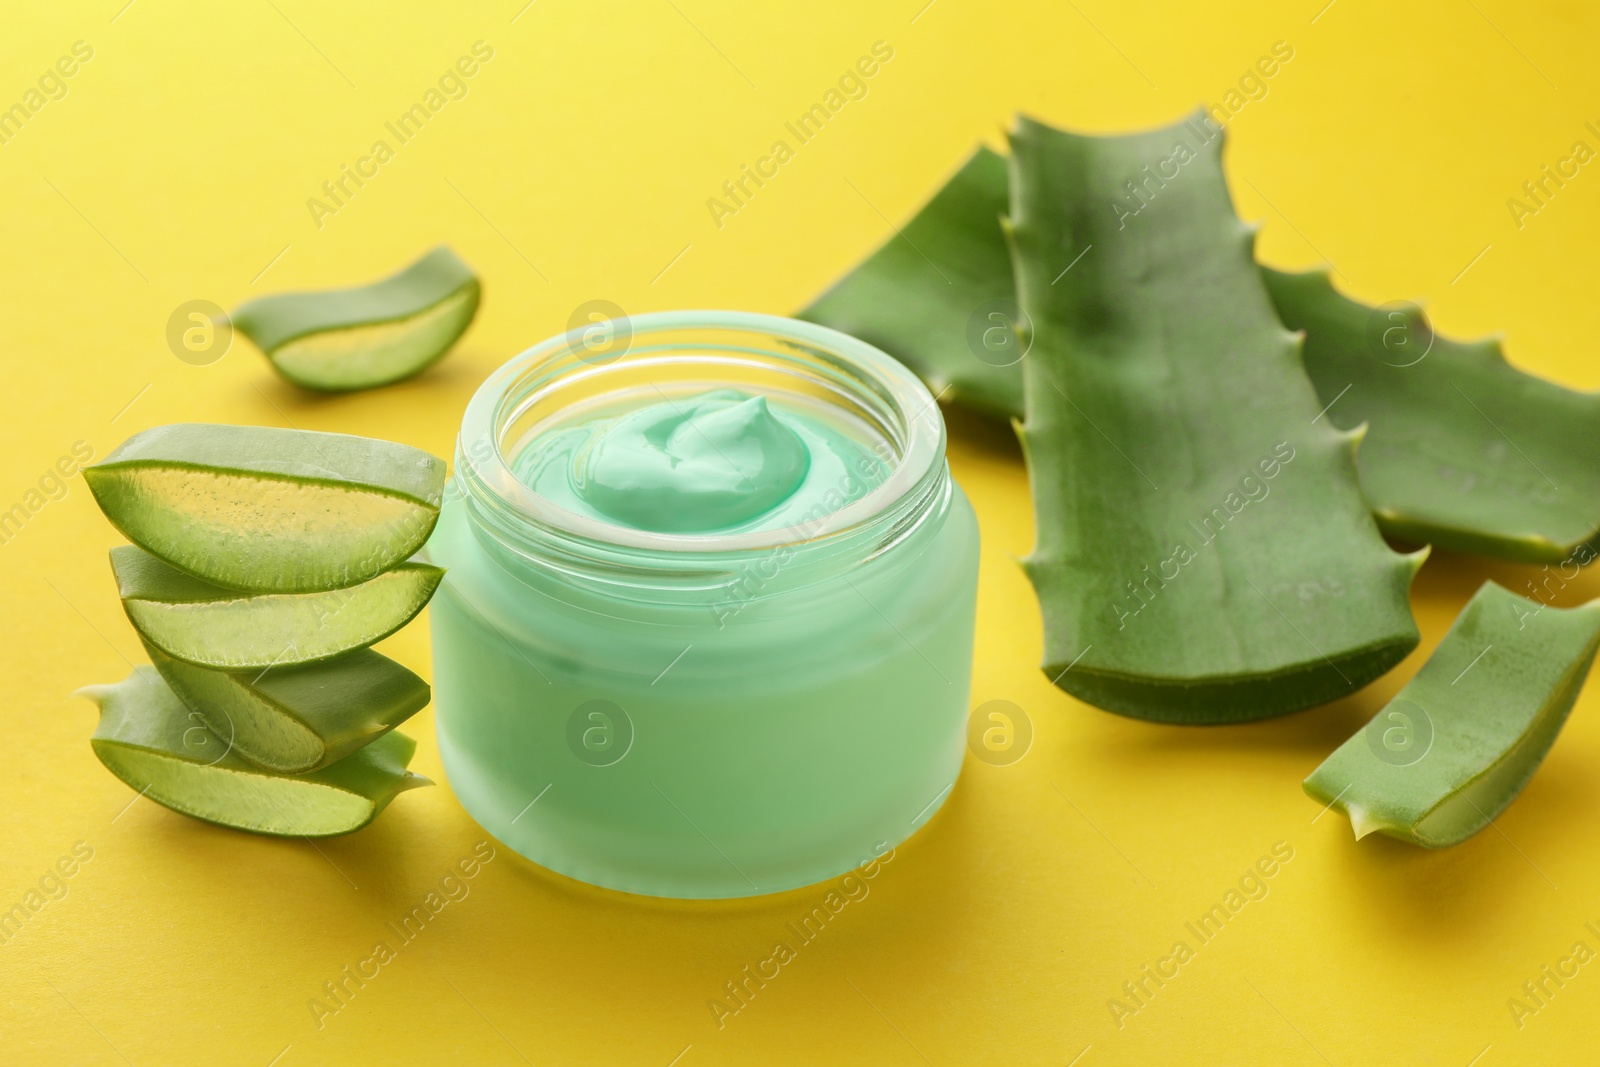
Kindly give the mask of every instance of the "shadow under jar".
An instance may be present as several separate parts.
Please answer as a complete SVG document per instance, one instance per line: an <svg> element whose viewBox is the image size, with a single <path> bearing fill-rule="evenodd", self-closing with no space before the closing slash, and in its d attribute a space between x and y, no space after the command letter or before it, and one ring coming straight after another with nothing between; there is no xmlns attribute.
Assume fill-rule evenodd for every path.
<svg viewBox="0 0 1600 1067"><path fill-rule="evenodd" d="M613 889L667 897L718 898L777 892L839 875L910 836L948 796L962 763L973 644L978 535L972 507L947 470L943 417L928 390L899 363L866 343L820 326L760 314L685 311L613 321L603 336L576 330L527 350L494 373L470 401L459 440L455 476L428 554L449 572L431 607L438 737L445 770L460 802L487 831L527 858L562 874ZM668 508L660 520L680 533L638 528L574 504L606 462L595 444L643 408L724 413L742 397L783 426L803 428L813 452L803 493L755 517L703 533L680 531L693 520ZM747 468L750 433L687 442L714 477L717 457ZM617 507L652 499L623 487ZM662 444L656 429L639 440Z"/></svg>

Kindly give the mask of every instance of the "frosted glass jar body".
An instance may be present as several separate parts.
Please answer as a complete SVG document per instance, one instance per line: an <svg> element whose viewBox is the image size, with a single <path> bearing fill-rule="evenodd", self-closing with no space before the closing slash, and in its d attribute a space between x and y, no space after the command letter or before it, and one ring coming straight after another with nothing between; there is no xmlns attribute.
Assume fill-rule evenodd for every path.
<svg viewBox="0 0 1600 1067"><path fill-rule="evenodd" d="M961 767L970 680L978 543L975 515L944 463L942 424L929 454L937 406L895 376L893 360L868 348L867 368L909 394L883 422L881 449L901 475L867 494L857 515L819 519L820 527L736 544L644 536L616 545L566 528L500 476L527 373L504 373L483 388L505 396L480 406L496 456L485 462L471 408L464 428L456 478L428 552L449 574L431 606L438 737L451 788L475 819L509 847L552 870L608 888L669 897L732 897L780 891L839 875L907 837L943 803ZM760 316L727 315L704 327L679 313L634 320L632 355L655 382L666 376L665 351L678 373L665 387L714 384L725 365L693 366L707 352L726 352L727 331L746 332L740 359L823 353L846 364L864 359L860 343L817 327ZM547 374L529 395L587 367Z"/></svg>

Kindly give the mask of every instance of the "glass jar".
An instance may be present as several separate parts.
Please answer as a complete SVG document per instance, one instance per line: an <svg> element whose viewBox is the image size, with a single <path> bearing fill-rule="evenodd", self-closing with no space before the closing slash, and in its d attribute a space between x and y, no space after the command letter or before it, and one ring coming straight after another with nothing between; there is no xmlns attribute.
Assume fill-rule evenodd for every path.
<svg viewBox="0 0 1600 1067"><path fill-rule="evenodd" d="M551 870L612 889L669 897L735 897L795 888L841 874L912 834L949 795L962 762L973 643L978 537L973 509L948 473L942 415L927 389L899 363L864 342L817 325L758 314L690 311L653 314L603 325L616 335L574 332L540 343L497 370L474 395L464 418L451 488L427 552L449 572L431 607L437 727L442 760L455 795L479 824L511 848ZM722 534L662 534L616 526L557 507L512 475L515 459L537 436L572 422L574 412L732 386L822 414L872 451L874 484L839 485L840 507L784 529Z"/></svg>

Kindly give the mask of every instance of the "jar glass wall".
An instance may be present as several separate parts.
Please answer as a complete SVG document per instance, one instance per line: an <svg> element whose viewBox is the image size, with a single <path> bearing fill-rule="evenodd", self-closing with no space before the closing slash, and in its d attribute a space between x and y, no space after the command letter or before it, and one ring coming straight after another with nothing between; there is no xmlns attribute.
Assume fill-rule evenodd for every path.
<svg viewBox="0 0 1600 1067"><path fill-rule="evenodd" d="M904 367L869 345L814 324L744 313L676 312L637 317L599 340L574 332L529 349L490 377L469 405L458 447L456 472L428 554L449 572L431 607L438 742L451 786L472 817L508 846L550 869L612 889L672 897L728 897L780 891L838 875L909 835L943 803L961 766L972 652L977 556L976 518L944 462L944 425L933 397ZM846 472L821 506L783 528L712 534L663 534L616 525L558 507L512 473L529 443L593 413L729 388L760 394L846 434L874 458Z"/></svg>

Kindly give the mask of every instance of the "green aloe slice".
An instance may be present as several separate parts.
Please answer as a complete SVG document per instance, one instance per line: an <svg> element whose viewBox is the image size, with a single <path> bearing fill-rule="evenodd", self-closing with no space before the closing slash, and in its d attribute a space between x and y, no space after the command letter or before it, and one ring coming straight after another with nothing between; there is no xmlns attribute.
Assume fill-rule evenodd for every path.
<svg viewBox="0 0 1600 1067"><path fill-rule="evenodd" d="M1435 335L1419 307L1402 303L1371 308L1337 293L1325 272L1290 274L1264 268L1263 275L1285 325L1306 332L1305 364L1331 419L1338 426L1370 425L1360 456L1360 483L1382 528L1395 537L1525 562L1592 561L1600 528L1600 394L1574 392L1507 365L1498 340L1459 342Z"/></svg>
<svg viewBox="0 0 1600 1067"><path fill-rule="evenodd" d="M1253 232L1232 211L1221 165L1222 135L1201 125L1198 115L1183 124L1125 137L1077 136L1023 118L1012 135L1012 239L1021 305L1033 324L1032 350L1023 364L1027 418L1021 429L1036 509L1037 545L1025 567L1039 595L1045 626L1045 671L1058 686L1098 707L1144 719L1191 723L1239 722L1290 712L1353 692L1397 664L1419 641L1406 594L1424 553L1406 559L1387 548L1359 492L1354 437L1317 418L1320 405L1299 361L1299 340L1279 324L1252 258ZM1061 270L1087 246L1094 246L1065 277Z"/></svg>
<svg viewBox="0 0 1600 1067"><path fill-rule="evenodd" d="M1539 766L1564 723L1582 687L1600 643L1600 599L1574 609L1559 609L1525 599L1487 581L1462 611L1453 626L1417 674L1370 723L1327 758L1304 782L1305 791L1318 802L1346 813L1358 838L1377 832L1431 849L1457 844L1485 827L1516 798Z"/></svg>
<svg viewBox="0 0 1600 1067"><path fill-rule="evenodd" d="M112 685L90 686L78 691L100 706L100 720L90 744L104 765L132 788L175 811L225 826L269 835L323 837L348 833L364 827L401 791L433 783L406 770L416 743L402 734L391 733L325 769L303 776L281 776L250 765L211 734L151 667L139 666L125 681Z"/></svg>
<svg viewBox="0 0 1600 1067"><path fill-rule="evenodd" d="M217 671L176 660L147 643L145 647L161 676L215 736L230 744L232 751L253 764L282 773L303 773L327 766L391 730L427 705L431 696L428 684L408 669L370 649L361 649L314 664L236 672Z"/></svg>
<svg viewBox="0 0 1600 1067"><path fill-rule="evenodd" d="M1022 412L1022 385L1015 340L997 336L993 327L1006 328L1014 315L1015 299L1009 254L998 221L1009 210L1005 158L981 146L934 196L928 204L877 251L797 316L864 339L901 360L945 399L992 414L1008 416Z"/></svg>
<svg viewBox="0 0 1600 1067"><path fill-rule="evenodd" d="M225 587L262 592L310 592L350 586L369 580L418 551L436 523L446 469L440 458L403 444L354 436L268 427L178 424L146 430L128 439L101 462L83 468L83 474L102 511L127 538L174 566Z"/></svg>
<svg viewBox="0 0 1600 1067"><path fill-rule="evenodd" d="M205 667L227 670L257 669L317 661L372 644L400 629L430 601L444 570L413 558L369 580L348 588L309 593L247 595L208 582L176 568L134 545L113 547L110 557L125 612L144 640L174 658Z"/></svg>
<svg viewBox="0 0 1600 1067"><path fill-rule="evenodd" d="M340 290L279 294L248 301L232 314L233 325L256 344L287 379L302 386L323 391L345 391L387 384L414 375L442 357L471 323L479 303L481 285L473 271L448 248L440 246L391 277L366 286Z"/></svg>

